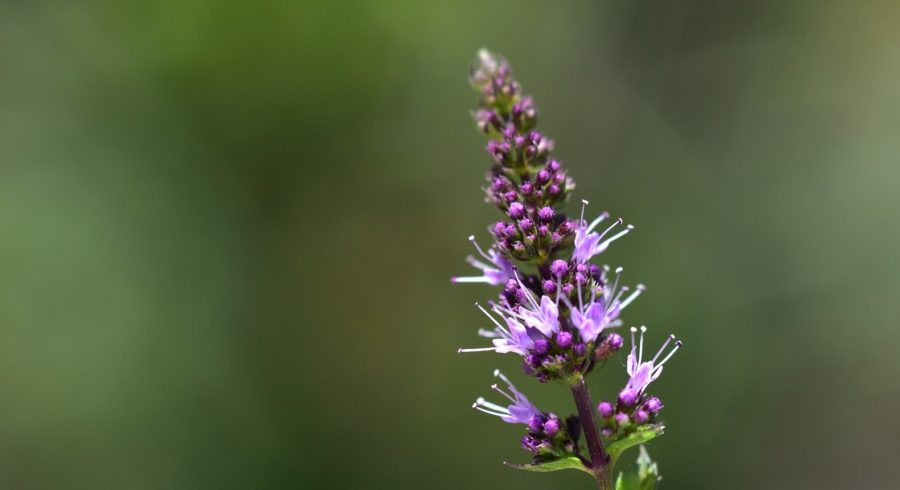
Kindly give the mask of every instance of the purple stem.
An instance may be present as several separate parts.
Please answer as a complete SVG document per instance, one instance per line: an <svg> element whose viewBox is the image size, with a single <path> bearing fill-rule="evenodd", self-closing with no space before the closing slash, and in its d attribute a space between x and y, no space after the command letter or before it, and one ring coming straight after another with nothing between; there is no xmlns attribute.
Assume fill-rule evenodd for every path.
<svg viewBox="0 0 900 490"><path fill-rule="evenodd" d="M599 490L606 490L611 488L608 472L608 468L610 460L603 447L599 434L589 391L582 376L578 376L577 381L572 384L571 388L590 454L591 468L597 480Z"/></svg>

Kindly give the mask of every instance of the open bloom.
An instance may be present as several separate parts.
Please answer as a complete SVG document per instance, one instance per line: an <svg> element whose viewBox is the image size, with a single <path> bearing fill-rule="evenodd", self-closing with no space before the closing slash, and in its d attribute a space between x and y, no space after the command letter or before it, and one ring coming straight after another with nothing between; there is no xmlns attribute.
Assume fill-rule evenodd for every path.
<svg viewBox="0 0 900 490"><path fill-rule="evenodd" d="M493 248L489 248L487 253L481 248L475 240L475 236L470 236L469 239L473 244L478 252L488 263L481 262L475 257L470 255L465 259L469 264L483 272L481 276L454 277L450 278L452 283L486 283L494 286L503 284L513 276L513 264Z"/></svg>
<svg viewBox="0 0 900 490"><path fill-rule="evenodd" d="M584 219L584 210L589 201L583 200L582 213L575 231L573 258L577 263L585 263L594 256L599 254L606 250L610 243L630 232L634 228L633 225L627 225L625 229L620 231L609 238L604 239L608 233L623 222L621 218L617 219L601 233L595 232L594 229L609 217L608 213L604 212L589 224Z"/></svg>
<svg viewBox="0 0 900 490"><path fill-rule="evenodd" d="M487 401L480 396L473 405L474 408L488 414L498 416L505 422L512 423L530 424L533 418L542 414L523 394L516 389L509 379L498 370L495 370L493 375L503 381L507 386L508 391L501 388L496 384L492 385L491 388L502 395L509 400L511 404L504 406L492 403Z"/></svg>
<svg viewBox="0 0 900 490"><path fill-rule="evenodd" d="M616 278L612 285L604 288L599 298L595 296L593 289L590 300L587 304L583 303L580 287L578 291L578 306L569 305L571 312L571 321L573 325L579 332L583 342L588 343L595 341L603 330L621 325L621 321L618 317L621 311L639 296L645 289L642 284L638 284L633 291L623 299L623 295L630 290L626 285L619 288L619 279L623 269L620 267L615 270Z"/></svg>
<svg viewBox="0 0 900 490"><path fill-rule="evenodd" d="M523 303L514 307L508 307L495 304L491 305L493 312L499 316L506 325L505 327L492 315L480 305L476 305L494 324L496 328L492 330L480 329L478 333L483 337L492 338L493 347L461 349L457 352L495 351L499 353L515 352L525 357L534 347L534 341L542 338L550 338L560 330L558 303L545 295L538 301L533 293L526 288L519 279L519 285L527 299Z"/></svg>
<svg viewBox="0 0 900 490"><path fill-rule="evenodd" d="M670 342L675 339L674 335L670 335L652 359L645 362L642 360L643 348L643 336L646 331L646 326L640 326L641 334L639 347L635 345L635 335L637 328L631 327L631 338L632 346L631 351L627 358L626 370L630 378L623 392L627 390L633 391L636 395L641 393L649 384L660 376L664 365L682 345L682 341L676 341L674 347L662 361L656 363L657 359L661 356Z"/></svg>

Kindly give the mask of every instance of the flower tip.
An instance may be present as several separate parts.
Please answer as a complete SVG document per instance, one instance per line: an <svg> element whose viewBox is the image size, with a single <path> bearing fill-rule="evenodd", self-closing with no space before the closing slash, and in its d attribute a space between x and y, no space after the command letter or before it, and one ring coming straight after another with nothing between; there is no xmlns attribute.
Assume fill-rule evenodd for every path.
<svg viewBox="0 0 900 490"><path fill-rule="evenodd" d="M646 286L643 284L637 284L635 287L637 291L642 291L646 290Z"/></svg>
<svg viewBox="0 0 900 490"><path fill-rule="evenodd" d="M589 201L584 199L582 199L582 203L585 205L589 205Z"/></svg>
<svg viewBox="0 0 900 490"><path fill-rule="evenodd" d="M453 277L453 275L450 279L450 283L452 284L456 284L457 282L457 277Z"/></svg>
<svg viewBox="0 0 900 490"><path fill-rule="evenodd" d="M647 331L647 327L643 325L640 327L640 331L643 333L645 333Z"/></svg>
<svg viewBox="0 0 900 490"><path fill-rule="evenodd" d="M637 332L637 328L633 326L629 328L632 333L636 333Z"/></svg>
<svg viewBox="0 0 900 490"><path fill-rule="evenodd" d="M633 230L635 228L634 225L630 224L629 224L625 227L629 230Z"/></svg>
<svg viewBox="0 0 900 490"><path fill-rule="evenodd" d="M499 369L495 369L493 373L493 374L495 377L499 377L501 374Z"/></svg>
<svg viewBox="0 0 900 490"><path fill-rule="evenodd" d="M681 348L683 346L683 342L681 340L677 340L679 341L676 341L675 345L677 348Z"/></svg>
<svg viewBox="0 0 900 490"><path fill-rule="evenodd" d="M474 235L470 235L468 238L468 240L473 242L475 241L475 237Z"/></svg>
<svg viewBox="0 0 900 490"><path fill-rule="evenodd" d="M462 348L458 348L457 353L460 354L464 351L463 350Z"/></svg>

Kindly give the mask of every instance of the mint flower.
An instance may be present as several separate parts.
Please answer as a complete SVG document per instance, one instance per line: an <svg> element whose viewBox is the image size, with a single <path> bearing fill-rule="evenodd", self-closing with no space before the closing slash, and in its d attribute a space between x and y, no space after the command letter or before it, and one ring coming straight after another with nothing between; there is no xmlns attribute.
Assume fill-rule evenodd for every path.
<svg viewBox="0 0 900 490"><path fill-rule="evenodd" d="M473 405L475 409L527 427L520 446L533 456L530 464L511 466L534 471L577 469L593 475L600 489L612 488L611 472L620 454L629 447L659 435L663 426L656 421L663 402L647 393L648 385L660 376L664 365L681 346L680 341L660 360L674 337L670 337L651 360L643 361L643 326L639 346L635 342L636 329L632 328L632 347L625 364L629 379L614 402L603 401L594 408L585 378L600 369L625 344L622 336L611 330L622 325L622 312L645 291L644 285L620 286L622 268L595 264L590 261L607 250L611 244L635 228L620 218L610 222L606 211L589 223L584 217L588 202L583 199L579 219L569 219L563 210L576 184L559 159L553 156L554 141L537 129L538 110L533 98L523 94L506 59L481 49L470 72L470 82L478 93L478 107L471 113L477 127L488 139L485 147L490 165L485 189L486 201L498 209L499 219L488 227L494 242L485 249L469 236L478 254L465 258L481 275L451 277L452 283L481 283L498 287L497 298L477 307L490 321L489 328L478 328L478 335L490 340L490 346L462 349L458 352L515 353L521 358L523 371L541 382L559 381L570 388L577 413L563 419L553 413L540 411L499 370L494 373L504 386L492 385L492 389L507 401L498 404L479 397ZM644 478L652 472L644 471L644 476L617 479L617 489L651 489L656 481ZM583 435L586 451L578 443ZM644 469L653 464L644 460Z"/></svg>
<svg viewBox="0 0 900 490"><path fill-rule="evenodd" d="M489 402L480 396L473 405L473 408L488 414L498 416L504 421L510 423L514 423L529 424L534 416L542 414L522 393L518 391L509 379L498 370L494 370L494 375L506 383L508 391L505 391L496 384L492 385L491 388L502 395L512 403L506 407Z"/></svg>
<svg viewBox="0 0 900 490"><path fill-rule="evenodd" d="M452 283L484 283L496 286L504 283L512 277L513 273L513 264L507 259L500 254L492 247L485 253L475 240L474 234L468 238L473 244L478 252L489 264L486 264L478 260L473 256L469 256L465 259L469 264L483 272L483 276L455 277L450 278Z"/></svg>
<svg viewBox="0 0 900 490"><path fill-rule="evenodd" d="M618 287L620 274L624 270L620 267L615 270L616 278L612 286L602 289L602 294L598 299L595 295L595 290L592 289L590 301L583 303L579 288L578 301L578 307L568 304L571 312L571 322L579 332L583 341L587 343L593 342L605 329L622 325L619 316L620 312L639 296L646 289L642 284L638 284L633 292L622 300L622 296L630 289L626 286Z"/></svg>
<svg viewBox="0 0 900 490"><path fill-rule="evenodd" d="M623 222L620 217L616 220L601 233L594 232L593 230L610 216L605 211L589 224L584 219L584 211L589 201L582 200L582 208L581 217L575 230L573 259L579 263L584 263L590 260L594 256L598 255L606 250L612 242L623 236L633 230L633 225L627 225L625 229L618 232L614 235L604 240L604 237L611 231Z"/></svg>
<svg viewBox="0 0 900 490"><path fill-rule="evenodd" d="M638 330L634 327L631 328L631 339L632 347L627 359L626 369L630 378L626 386L626 390L632 390L638 393L642 393L649 384L660 376L664 365L675 353L682 345L682 341L676 341L674 347L664 359L657 364L656 361L665 350L669 343L675 339L674 335L669 335L654 357L650 361L642 362L644 333L648 329L644 326L640 326L641 333L639 346L636 351L635 340L635 334Z"/></svg>

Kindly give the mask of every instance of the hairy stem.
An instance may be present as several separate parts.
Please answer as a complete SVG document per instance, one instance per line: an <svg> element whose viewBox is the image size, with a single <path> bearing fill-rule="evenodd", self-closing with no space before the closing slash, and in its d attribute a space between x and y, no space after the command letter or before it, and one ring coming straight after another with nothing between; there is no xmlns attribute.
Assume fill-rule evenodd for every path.
<svg viewBox="0 0 900 490"><path fill-rule="evenodd" d="M571 385L572 392L590 454L591 466L600 490L606 490L611 488L608 470L610 459L603 447L598 430L591 398L583 377L579 375Z"/></svg>

